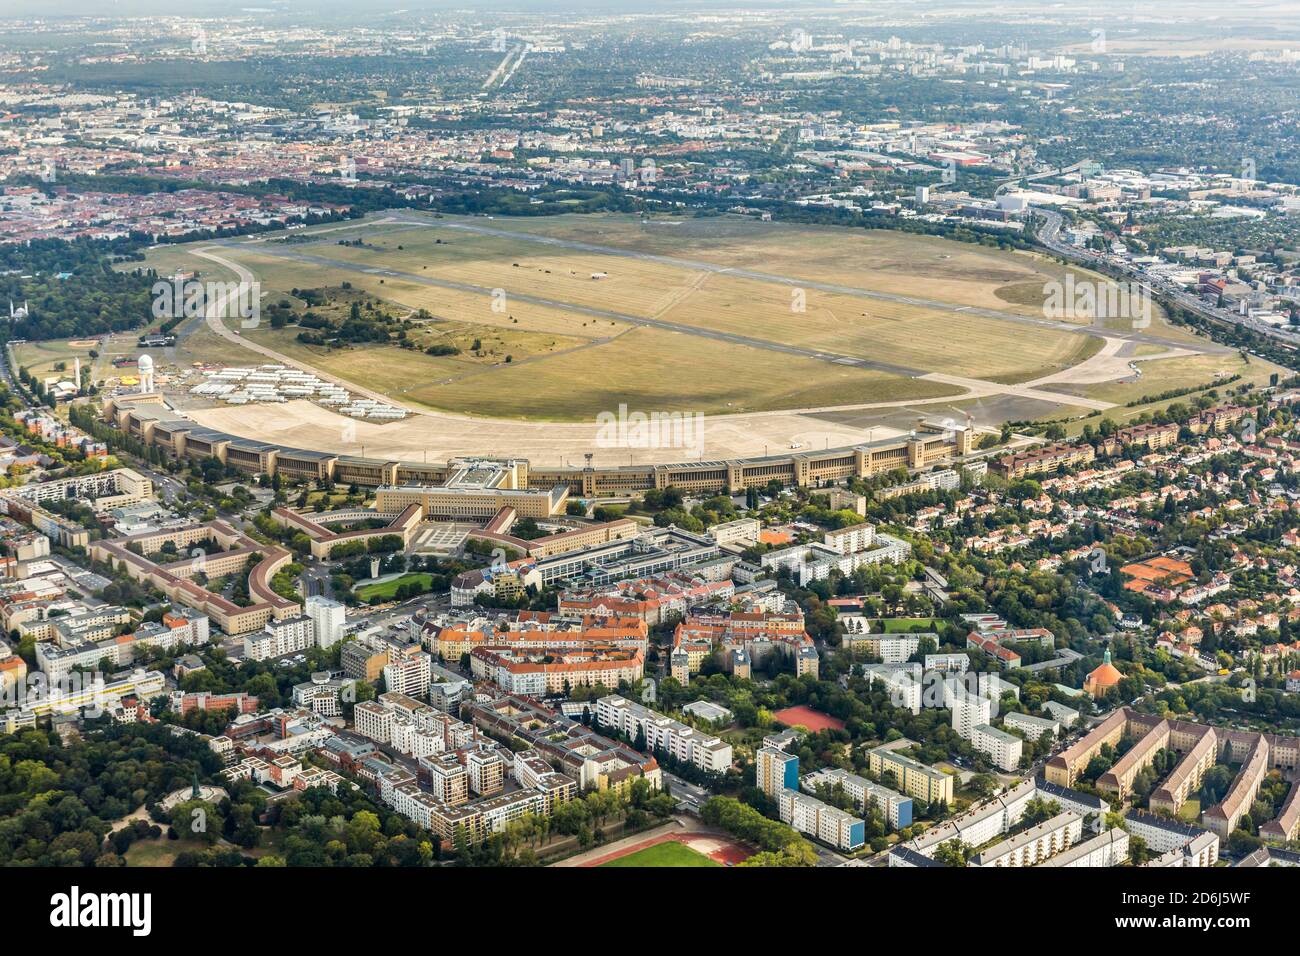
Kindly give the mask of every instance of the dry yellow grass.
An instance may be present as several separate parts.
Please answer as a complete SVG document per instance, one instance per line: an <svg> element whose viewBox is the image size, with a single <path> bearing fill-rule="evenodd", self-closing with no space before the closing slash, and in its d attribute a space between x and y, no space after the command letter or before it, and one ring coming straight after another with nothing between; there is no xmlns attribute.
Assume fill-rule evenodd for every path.
<svg viewBox="0 0 1300 956"><path fill-rule="evenodd" d="M435 357L392 348L366 347L333 352L303 347L289 331L258 330L252 336L310 365L368 387L437 408L487 415L573 420L627 401L647 408L726 412L914 399L952 393L944 386L586 314L565 307L590 308L902 366L1009 383L1028 381L1071 366L1095 353L1101 342L1092 336L844 293L806 289L803 311L797 310L792 285L668 263L527 242L528 233L805 279L1038 316L1042 310L1029 291L1065 270L1036 256L899 233L782 225L732 219L643 224L627 216L566 216L536 220L468 219L461 222L517 235L484 235L449 229L376 224L340 233L337 238L363 238L365 246L340 246L334 234L316 243L244 243L217 251L253 271L270 299L297 289L350 285L412 314L423 308L441 321L411 333L421 346L449 337L462 350L476 338L490 344L484 357ZM413 278L383 277L355 269L279 258L275 251L306 253L361 267L407 272ZM487 292L423 285L425 279L506 291L505 310L495 312ZM150 252L150 263L173 268L186 257L185 247L166 247ZM217 265L191 256L192 267L220 276ZM518 293L554 300L553 306L522 302Z"/></svg>

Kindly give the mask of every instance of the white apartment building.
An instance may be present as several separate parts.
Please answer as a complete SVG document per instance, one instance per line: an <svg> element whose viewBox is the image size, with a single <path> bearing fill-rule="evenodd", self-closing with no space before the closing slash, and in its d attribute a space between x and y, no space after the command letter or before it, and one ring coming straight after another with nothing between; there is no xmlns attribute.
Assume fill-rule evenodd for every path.
<svg viewBox="0 0 1300 956"><path fill-rule="evenodd" d="M602 725L613 728L635 741L639 730L644 736L647 750L663 750L678 761L690 763L709 773L724 773L732 766L733 758L731 746L718 739L617 695L610 695L597 700L596 718Z"/></svg>
<svg viewBox="0 0 1300 956"><path fill-rule="evenodd" d="M923 673L921 664L895 664L863 665L862 670L863 677L871 684L882 683L887 689L893 706L905 708L915 715L920 713L922 705Z"/></svg>
<svg viewBox="0 0 1300 956"><path fill-rule="evenodd" d="M882 635L874 640L878 648L878 654L883 662L889 664L904 663L919 650L921 635L909 634L894 634L892 635Z"/></svg>
<svg viewBox="0 0 1300 956"><path fill-rule="evenodd" d="M507 824L529 813L540 815L546 815L546 795L537 791L515 791L476 803L475 808L481 813L485 826L489 832L498 832L505 828Z"/></svg>
<svg viewBox="0 0 1300 956"><path fill-rule="evenodd" d="M793 754L788 754L776 747L764 746L756 752L756 786L770 798L777 799L783 789L798 789L799 782L798 771L798 757Z"/></svg>
<svg viewBox="0 0 1300 956"><path fill-rule="evenodd" d="M414 698L427 698L430 683L431 659L429 654L421 652L392 657L383 670L385 685L388 691L402 694Z"/></svg>
<svg viewBox="0 0 1300 956"><path fill-rule="evenodd" d="M827 544L798 545L764 554L759 561L763 568L774 571L785 568L802 587L812 581L826 579L837 568L843 575L851 575L858 567L882 563L899 563L908 559L911 553L911 546L906 541L884 533L874 533L873 544L869 549L844 553ZM837 544L846 546L854 538L836 538Z"/></svg>
<svg viewBox="0 0 1300 956"><path fill-rule="evenodd" d="M1006 771L1018 770L1023 751L1023 742L1020 738L986 724L981 724L973 727L970 739L972 746L977 750L988 755L996 767Z"/></svg>
<svg viewBox="0 0 1300 956"><path fill-rule="evenodd" d="M312 620L304 615L292 618L269 621L263 630L245 636L244 641L245 656L251 660L263 660L301 652L314 645L314 626Z"/></svg>
<svg viewBox="0 0 1300 956"><path fill-rule="evenodd" d="M1080 712L1055 701L1048 701L1043 704L1042 709L1058 722L1061 727L1068 729L1074 726L1080 718Z"/></svg>
<svg viewBox="0 0 1300 956"><path fill-rule="evenodd" d="M1079 841L1082 833L1082 819L1073 811L1065 811L976 855L968 865L975 867L1027 867L1034 866L1067 849Z"/></svg>
<svg viewBox="0 0 1300 956"><path fill-rule="evenodd" d="M925 490L954 490L960 487L961 481L960 474L951 468L938 471L930 472L919 476L915 483Z"/></svg>
<svg viewBox="0 0 1300 956"><path fill-rule="evenodd" d="M1043 718L1016 712L1009 712L1004 717L1003 723L1005 727L1017 730L1023 733L1026 739L1036 741L1045 733L1055 736L1059 733L1060 725L1056 720Z"/></svg>
<svg viewBox="0 0 1300 956"><path fill-rule="evenodd" d="M343 639L346 627L346 607L341 603L319 595L306 598L305 614L313 622L316 642L319 647L328 648Z"/></svg>
<svg viewBox="0 0 1300 956"><path fill-rule="evenodd" d="M735 545L743 547L757 544L761 528L761 523L758 519L748 518L742 518L713 526L708 532L718 546Z"/></svg>
<svg viewBox="0 0 1300 956"><path fill-rule="evenodd" d="M873 806L879 809L891 828L895 830L912 825L912 799L898 792L840 768L826 768L809 774L802 779L803 790L814 793L819 785L824 784L833 787L840 785L861 811Z"/></svg>
<svg viewBox="0 0 1300 956"><path fill-rule="evenodd" d="M924 658L924 671L937 671L945 673L964 673L969 669L970 663L969 655L963 653L927 654Z"/></svg>
<svg viewBox="0 0 1300 956"><path fill-rule="evenodd" d="M1220 840L1216 834L1201 827L1130 808L1125 817L1124 825L1131 835L1141 838L1154 853L1165 855L1176 851L1179 855L1190 856L1184 851L1195 844L1195 859L1210 859L1210 863L1190 862L1168 862L1157 865L1178 866L1212 865L1217 859ZM1213 841L1205 839L1206 835L1213 837Z"/></svg>
<svg viewBox="0 0 1300 956"><path fill-rule="evenodd" d="M470 788L476 794L486 796L498 792L503 788L505 776L505 764L500 754L493 749L482 749L471 752L466 759L466 765Z"/></svg>
<svg viewBox="0 0 1300 956"><path fill-rule="evenodd" d="M55 629L54 640L38 640L34 647L37 665L51 682L63 682L75 668L97 669L101 661L107 660L113 667L125 667L133 663L139 648L170 650L186 645L205 645L210 641L209 617L188 607L166 612L162 621L142 623L131 635L112 636L114 626L108 616L102 631L104 637L91 640L71 636L63 629Z"/></svg>
<svg viewBox="0 0 1300 956"><path fill-rule="evenodd" d="M326 673L312 674L312 680L302 684L294 685L292 698L295 705L307 707L323 717L336 717L342 715L342 701L345 691L350 691L354 685L354 681L346 678L332 678Z"/></svg>
<svg viewBox="0 0 1300 956"><path fill-rule="evenodd" d="M443 754L436 757L422 759L421 764L430 771L430 790L436 799L450 806L456 806L467 802L469 798L469 775L465 766L461 764L454 754Z"/></svg>
<svg viewBox="0 0 1300 956"><path fill-rule="evenodd" d="M865 551L873 547L876 539L875 526L866 522L844 528L826 532L823 540L826 546L842 555Z"/></svg>
<svg viewBox="0 0 1300 956"><path fill-rule="evenodd" d="M992 717L993 701L984 697L970 694L957 682L944 681L943 688L945 705L951 709L952 717L951 726L964 739L972 739L976 727L989 724Z"/></svg>
<svg viewBox="0 0 1300 956"><path fill-rule="evenodd" d="M389 743L392 748L403 754L416 758L442 753L445 748L442 736L420 726L410 718L394 713Z"/></svg>
<svg viewBox="0 0 1300 956"><path fill-rule="evenodd" d="M865 825L864 821L808 795L794 790L786 789L781 792L779 799L780 817L782 821L798 831L812 836L841 850L852 851L865 845Z"/></svg>
<svg viewBox="0 0 1300 956"><path fill-rule="evenodd" d="M1003 694L1012 693L1018 701L1020 692L1018 686L1002 679L997 673L987 672L978 674L977 681L978 695L993 701L999 700Z"/></svg>
<svg viewBox="0 0 1300 956"><path fill-rule="evenodd" d="M412 820L427 829L434 830L434 812L441 805L436 798L420 789L418 785L413 783L406 783L394 788L391 801L394 811Z"/></svg>
<svg viewBox="0 0 1300 956"><path fill-rule="evenodd" d="M1029 804L1036 799L1055 802L1064 810L1071 810L1085 820L1091 820L1092 831L1099 832L1104 827L1108 804L1096 797L1031 778L943 823L931 827L907 844L908 848L929 858L940 845L956 838L970 847L978 847L1013 828L1022 818Z"/></svg>
<svg viewBox="0 0 1300 956"><path fill-rule="evenodd" d="M353 715L354 728L357 733L381 744L387 744L391 742L394 721L396 716L392 711L373 701L367 701L356 704Z"/></svg>
<svg viewBox="0 0 1300 956"><path fill-rule="evenodd" d="M1128 832L1118 827L1103 832L1073 846L1039 865L1047 867L1077 868L1082 867L1110 867L1122 865L1128 859L1130 836Z"/></svg>
<svg viewBox="0 0 1300 956"><path fill-rule="evenodd" d="M1214 866L1218 858L1219 837L1214 832L1205 831L1184 845L1172 849L1142 865L1149 867L1209 867Z"/></svg>

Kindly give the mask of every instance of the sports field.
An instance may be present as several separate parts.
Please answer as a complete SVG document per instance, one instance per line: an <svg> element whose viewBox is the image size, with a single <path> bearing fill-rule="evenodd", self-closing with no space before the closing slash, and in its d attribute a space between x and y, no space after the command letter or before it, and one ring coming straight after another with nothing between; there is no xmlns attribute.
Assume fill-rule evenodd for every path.
<svg viewBox="0 0 1300 956"><path fill-rule="evenodd" d="M57 375L71 379L75 361L79 358L83 368L90 368L92 381L100 381L115 376L135 374L134 366L119 369L112 366L112 359L124 356L138 356L141 350L137 347L138 333L121 333L88 339L32 341L12 346L16 361L39 380ZM98 353L93 358L91 352Z"/></svg>
<svg viewBox="0 0 1300 956"><path fill-rule="evenodd" d="M773 713L774 719L788 727L801 726L815 732L830 729L844 729L845 725L843 721L804 705L797 705L782 709Z"/></svg>
<svg viewBox="0 0 1300 956"><path fill-rule="evenodd" d="M716 868L723 865L677 841L669 840L599 864L603 868L639 868L643 867Z"/></svg>
<svg viewBox="0 0 1300 956"><path fill-rule="evenodd" d="M937 622L931 618L890 618L878 620L883 633L908 633L915 629L924 630L932 630L937 626Z"/></svg>
<svg viewBox="0 0 1300 956"><path fill-rule="evenodd" d="M704 867L734 865L743 861L753 855L753 849L724 834L679 821L686 829L648 837L633 837L617 841L609 846L586 851L558 864L586 868L606 866L629 867Z"/></svg>

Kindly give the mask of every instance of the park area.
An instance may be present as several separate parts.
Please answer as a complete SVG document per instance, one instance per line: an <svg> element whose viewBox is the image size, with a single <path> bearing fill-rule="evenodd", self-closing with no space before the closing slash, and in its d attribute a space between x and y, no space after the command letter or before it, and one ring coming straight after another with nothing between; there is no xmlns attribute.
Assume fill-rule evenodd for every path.
<svg viewBox="0 0 1300 956"><path fill-rule="evenodd" d="M417 585L421 591L428 591L432 584L432 575L423 572L405 574L378 582L359 586L355 588L355 594L362 601L368 603L378 599L386 600L394 598L401 587L405 585Z"/></svg>
<svg viewBox="0 0 1300 956"><path fill-rule="evenodd" d="M573 467L586 456L598 467L767 456L780 449L831 449L902 436L922 416L935 420L966 415L984 432L1011 420L1058 419L1080 429L1090 411L1127 422L1168 388L1208 388L1235 375L1259 383L1276 368L1197 341L1156 314L1141 343L1110 335L1088 320L1044 321L1042 289L1067 274L1065 267L1035 255L916 235L737 219L682 220L606 215L484 220L392 210L341 226L238 240L168 245L148 251L147 264L166 274L183 267L208 280L255 279L272 320L243 330L195 319L178 326L176 346L154 350L161 380L181 394L177 408L200 425L251 439L313 450L430 461L485 454L526 457L535 465ZM357 421L311 400L226 405L187 392L201 377L195 369L268 362L304 368L366 397L399 405L412 414L399 421ZM680 415L695 424L688 438L609 443L597 423L622 409L631 416ZM380 323L382 338L337 334L353 307ZM19 359L43 370L68 361L70 349L24 349Z"/></svg>

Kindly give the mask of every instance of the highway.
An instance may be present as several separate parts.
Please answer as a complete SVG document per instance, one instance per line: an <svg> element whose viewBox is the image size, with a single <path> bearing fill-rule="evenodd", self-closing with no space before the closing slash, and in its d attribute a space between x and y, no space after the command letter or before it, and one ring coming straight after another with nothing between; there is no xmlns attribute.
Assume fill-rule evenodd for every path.
<svg viewBox="0 0 1300 956"><path fill-rule="evenodd" d="M1296 345L1296 338L1267 325L1249 320L1209 305L1198 296L1188 292L1179 285L1160 279L1151 279L1121 261L1097 252L1072 245L1061 238L1061 232L1064 222L1062 215L1054 210L1033 206L1033 212L1045 221L1036 236L1039 242L1051 251L1068 260L1096 269L1107 267L1119 270L1154 295L1159 294L1194 313L1222 325L1238 325L1292 346ZM1227 352L1233 350L1224 346L1200 349L1206 352Z"/></svg>

